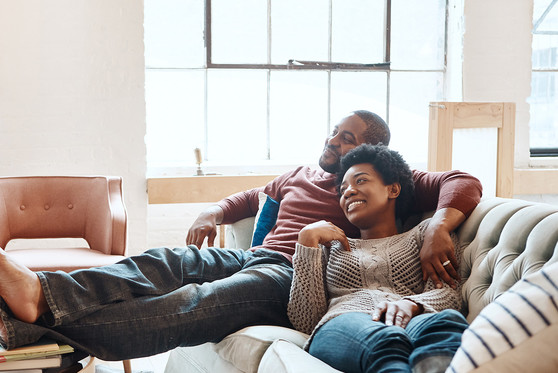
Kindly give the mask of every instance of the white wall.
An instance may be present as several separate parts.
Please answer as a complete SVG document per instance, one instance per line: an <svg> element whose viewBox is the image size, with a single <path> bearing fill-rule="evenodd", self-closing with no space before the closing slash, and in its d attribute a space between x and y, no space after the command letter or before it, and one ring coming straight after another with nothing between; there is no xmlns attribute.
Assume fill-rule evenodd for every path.
<svg viewBox="0 0 558 373"><path fill-rule="evenodd" d="M54 174L77 175L93 174L120 175L124 180L124 192L129 218L128 251L131 255L146 249L147 213L146 193L144 68L143 35L143 1L134 0L1 0L0 5L0 175L50 175Z"/></svg>
<svg viewBox="0 0 558 373"><path fill-rule="evenodd" d="M529 158L529 105L527 101L531 92L531 71L532 19L533 5L531 0L465 0L465 26L463 56L463 101L507 101L516 103L515 156L515 168L526 168L538 166ZM513 196L516 198L558 205L558 194L547 195L530 194ZM554 159L547 162L538 160L539 166L544 163L547 167L558 166L558 160Z"/></svg>
<svg viewBox="0 0 558 373"><path fill-rule="evenodd" d="M529 106L527 102L531 89L531 64L532 0L465 0L464 6L465 16L465 29L463 47L463 101L479 101L516 102L516 122L515 167L527 168L529 161Z"/></svg>

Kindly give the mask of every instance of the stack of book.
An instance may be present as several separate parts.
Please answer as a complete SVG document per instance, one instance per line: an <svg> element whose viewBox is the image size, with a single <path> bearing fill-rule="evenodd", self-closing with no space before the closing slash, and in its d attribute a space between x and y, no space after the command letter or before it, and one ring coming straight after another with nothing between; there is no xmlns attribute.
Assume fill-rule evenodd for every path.
<svg viewBox="0 0 558 373"><path fill-rule="evenodd" d="M66 363L66 357L75 356L73 347L66 344L59 344L51 340L45 339L33 344L7 350L0 346L0 373L16 372L19 373L43 373L68 372L66 365L76 366L69 371L77 371L77 360L72 359ZM83 357L79 355L78 359Z"/></svg>

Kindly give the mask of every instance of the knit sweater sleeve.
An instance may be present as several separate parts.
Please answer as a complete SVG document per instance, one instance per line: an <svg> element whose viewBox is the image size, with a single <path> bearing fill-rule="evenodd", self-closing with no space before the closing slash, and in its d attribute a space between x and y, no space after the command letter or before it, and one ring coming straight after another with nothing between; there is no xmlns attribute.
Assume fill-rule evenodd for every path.
<svg viewBox="0 0 558 373"><path fill-rule="evenodd" d="M315 327L327 311L328 298L325 280L325 267L326 261L324 251L319 248L307 247L297 243L293 260L294 275L291 287L289 304L288 305L288 315L291 322L297 330L310 335Z"/></svg>
<svg viewBox="0 0 558 373"><path fill-rule="evenodd" d="M451 288L447 283L443 282L443 287L439 289L437 288L431 278L429 278L424 287L423 292L415 295L404 297L404 299L408 299L423 306L425 313L439 312L445 309L452 309L461 310L462 305L461 284L458 284L456 289ZM460 264L463 251L465 246L460 243L456 235L452 233L451 236L454 246L456 249L456 259ZM420 227L415 236L420 248L422 244L424 237L424 232L428 224L425 224Z"/></svg>

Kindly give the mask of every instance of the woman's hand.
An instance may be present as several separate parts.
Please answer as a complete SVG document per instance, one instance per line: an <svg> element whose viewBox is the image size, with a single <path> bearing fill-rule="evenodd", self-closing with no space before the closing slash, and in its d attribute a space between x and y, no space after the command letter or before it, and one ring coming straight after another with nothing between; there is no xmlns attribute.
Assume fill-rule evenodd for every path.
<svg viewBox="0 0 558 373"><path fill-rule="evenodd" d="M320 244L328 246L330 241L336 240L340 242L346 250L350 250L348 240L343 230L329 222L323 220L308 225L299 232L298 239L298 243L304 246L311 247L316 247Z"/></svg>
<svg viewBox="0 0 558 373"><path fill-rule="evenodd" d="M384 301L379 303L372 317L373 321L379 321L385 313L385 324L389 326L395 325L404 328L406 327L411 318L423 312L423 307L407 299L403 299L396 301L388 302Z"/></svg>

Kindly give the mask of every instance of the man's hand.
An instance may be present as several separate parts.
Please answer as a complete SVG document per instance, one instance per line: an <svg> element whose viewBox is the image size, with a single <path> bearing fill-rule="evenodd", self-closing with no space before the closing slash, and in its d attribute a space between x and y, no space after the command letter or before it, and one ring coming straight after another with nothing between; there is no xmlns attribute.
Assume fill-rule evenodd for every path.
<svg viewBox="0 0 558 373"><path fill-rule="evenodd" d="M336 240L340 242L346 250L350 250L349 243L347 238L343 230L329 222L323 220L308 225L299 232L298 239L299 244L309 247L318 247L318 244L328 245L330 241Z"/></svg>
<svg viewBox="0 0 558 373"><path fill-rule="evenodd" d="M426 230L423 245L420 251L420 255L423 274L423 280L426 282L430 277L438 289L443 286L441 279L455 289L460 278L458 272L458 263L456 259L454 246L449 234L465 220L465 215L459 210L452 208L445 208L438 210L432 218Z"/></svg>
<svg viewBox="0 0 558 373"><path fill-rule="evenodd" d="M403 299L402 300L389 302L384 301L379 303L372 317L373 321L380 321L381 317L385 314L385 324L389 326L395 325L404 328L406 327L411 318L423 312L423 308L411 300Z"/></svg>
<svg viewBox="0 0 558 373"><path fill-rule="evenodd" d="M223 218L223 210L218 206L212 206L200 214L189 229L186 240L186 245L195 245L200 249L206 237L208 241L208 246L214 246L214 241L217 234L217 224L220 224Z"/></svg>

